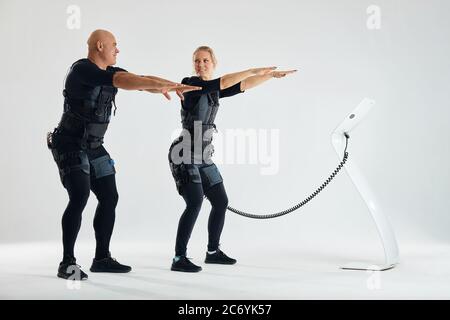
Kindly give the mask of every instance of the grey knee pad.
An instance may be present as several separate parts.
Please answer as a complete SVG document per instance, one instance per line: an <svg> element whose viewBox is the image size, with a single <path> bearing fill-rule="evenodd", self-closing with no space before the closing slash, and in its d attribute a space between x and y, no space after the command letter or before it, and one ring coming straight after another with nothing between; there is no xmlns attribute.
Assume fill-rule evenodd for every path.
<svg viewBox="0 0 450 320"><path fill-rule="evenodd" d="M217 184L218 184L224 181L218 169L215 164L214 164L203 167L200 167L199 170L204 188L206 190Z"/></svg>
<svg viewBox="0 0 450 320"><path fill-rule="evenodd" d="M94 159L90 161L91 169L91 175L96 179L98 179L106 176L115 174L116 173L114 165L114 162L109 155L106 155L101 157Z"/></svg>
<svg viewBox="0 0 450 320"><path fill-rule="evenodd" d="M76 171L81 171L88 175L90 174L90 169L89 160L87 154L83 151L77 151L60 154L54 149L52 149L53 155L58 166L61 181L64 186L64 178L69 174Z"/></svg>
<svg viewBox="0 0 450 320"><path fill-rule="evenodd" d="M188 176L188 182L195 183L202 183L200 172L198 167L193 165L187 165L186 168Z"/></svg>
<svg viewBox="0 0 450 320"><path fill-rule="evenodd" d="M172 163L170 163L171 170L175 181L178 193L182 196L182 190L184 185L188 183L202 183L200 173L198 167L194 165L187 165L185 164L175 165Z"/></svg>

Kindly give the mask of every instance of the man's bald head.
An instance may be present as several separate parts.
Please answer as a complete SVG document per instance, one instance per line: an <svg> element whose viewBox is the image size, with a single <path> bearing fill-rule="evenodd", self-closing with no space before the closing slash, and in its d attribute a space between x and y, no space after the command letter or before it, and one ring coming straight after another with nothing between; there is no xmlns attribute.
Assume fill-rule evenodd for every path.
<svg viewBox="0 0 450 320"><path fill-rule="evenodd" d="M98 29L98 30L93 31L89 37L87 42L89 50L96 50L98 42L103 43L107 42L109 40L114 40L115 43L115 38L113 34L109 31L105 30Z"/></svg>
<svg viewBox="0 0 450 320"><path fill-rule="evenodd" d="M115 37L112 33L106 30L99 29L92 32L87 41L88 47L88 55L96 60L101 59L107 66L116 64L116 56L119 51L117 48L117 45Z"/></svg>

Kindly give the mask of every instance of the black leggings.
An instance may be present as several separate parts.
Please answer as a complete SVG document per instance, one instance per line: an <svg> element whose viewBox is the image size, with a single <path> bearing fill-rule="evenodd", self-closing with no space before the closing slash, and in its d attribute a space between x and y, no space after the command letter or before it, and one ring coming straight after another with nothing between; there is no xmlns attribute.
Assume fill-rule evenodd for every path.
<svg viewBox="0 0 450 320"><path fill-rule="evenodd" d="M179 221L176 242L175 253L177 256L186 255L187 245L197 218L200 211L204 195L205 195L210 202L212 206L208 222L208 251L213 251L218 249L220 238L224 224L225 216L228 204L228 198L223 183L220 183L213 186L205 192L204 191L201 183L193 183L191 182L183 186L183 197L186 203L186 207Z"/></svg>
<svg viewBox="0 0 450 320"><path fill-rule="evenodd" d="M98 199L98 204L94 219L94 225L96 240L96 249L95 258L99 259L107 257L109 253L109 246L115 220L115 210L118 200L118 195L116 187L115 175L110 175L97 179L92 179L90 175L78 170L71 173L64 177L64 185L68 192L69 198L69 203L63 215L62 221L64 256L74 257L74 246L81 224L82 214L89 197L91 189Z"/></svg>

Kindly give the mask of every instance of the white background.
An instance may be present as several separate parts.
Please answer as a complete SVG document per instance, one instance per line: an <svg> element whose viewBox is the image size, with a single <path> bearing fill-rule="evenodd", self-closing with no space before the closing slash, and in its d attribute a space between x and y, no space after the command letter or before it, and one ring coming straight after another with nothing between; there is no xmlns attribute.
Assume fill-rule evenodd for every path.
<svg viewBox="0 0 450 320"><path fill-rule="evenodd" d="M56 167L45 143L45 134L57 125L62 112L64 75L73 61L86 56L86 40L92 30L103 27L116 35L120 52L117 65L135 73L161 76L176 81L192 74L191 54L198 45L208 45L214 48L219 62L216 75L257 67L276 65L281 69L296 68L300 71L291 77L273 80L243 94L223 101L216 123L220 128L280 129L279 173L272 176L262 176L258 165L219 165L232 206L261 213L284 209L302 200L326 179L339 162L330 142L330 133L364 97L374 98L378 104L351 136L349 153L361 168L393 225L400 247L422 243L447 245L450 238L449 192L450 80L450 22L448 18L449 1L355 1L162 1L0 1L1 75L0 109L2 148L0 159L0 243L51 242L59 244L61 216L67 203L67 194L60 183ZM133 241L148 244L160 243L169 254L173 250L178 219L184 207L183 199L178 195L166 160L172 134L180 125L179 100L166 101L161 95L120 91L116 99L118 110L107 134L105 146L116 162L118 188L120 196L112 245ZM364 204L348 177L341 173L320 196L300 211L276 220L253 221L228 213L221 242L230 251L238 247L244 252L256 246L270 248L303 246L311 250L322 245L334 247L336 255L358 246L381 251L375 227ZM209 203L205 202L192 236L191 247L203 254L206 247ZM78 239L94 245L92 222L96 204L95 196L91 194ZM368 30L366 9L373 3L381 8L381 30ZM71 30L67 26L67 7L73 4L81 8L81 29Z"/></svg>

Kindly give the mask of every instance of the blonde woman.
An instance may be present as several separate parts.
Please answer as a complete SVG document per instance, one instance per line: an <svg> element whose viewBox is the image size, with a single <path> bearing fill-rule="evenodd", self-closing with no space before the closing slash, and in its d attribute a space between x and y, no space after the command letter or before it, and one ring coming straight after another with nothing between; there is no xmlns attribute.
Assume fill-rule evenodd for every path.
<svg viewBox="0 0 450 320"><path fill-rule="evenodd" d="M222 264L232 265L236 263L235 259L229 257L219 248L220 238L224 224L228 201L222 178L216 166L211 159L213 151L212 140L212 134L216 129L214 122L219 106L219 99L232 96L243 92L273 78L280 78L296 71L275 71L276 67L256 68L229 74L213 79L213 74L218 61L211 47L203 46L196 49L193 54L193 62L196 76L184 78L181 83L188 85L202 87L202 90L188 92L184 93L184 99L181 103L182 133L172 144L169 151L169 163L179 193L186 203L186 207L180 219L176 238L175 255L171 268L172 271L193 272L200 272L202 268L194 264L186 257L187 245L200 210L205 196L212 205L208 223L208 244L205 263Z"/></svg>

